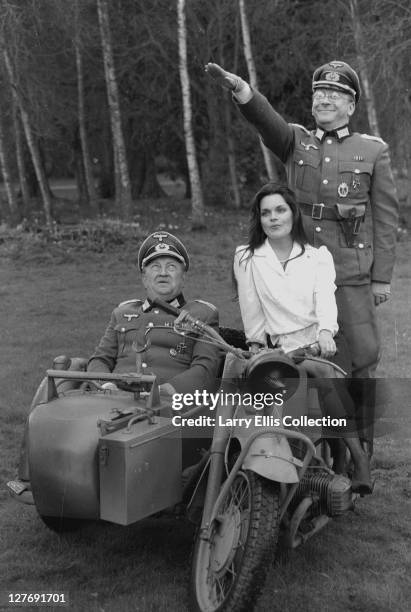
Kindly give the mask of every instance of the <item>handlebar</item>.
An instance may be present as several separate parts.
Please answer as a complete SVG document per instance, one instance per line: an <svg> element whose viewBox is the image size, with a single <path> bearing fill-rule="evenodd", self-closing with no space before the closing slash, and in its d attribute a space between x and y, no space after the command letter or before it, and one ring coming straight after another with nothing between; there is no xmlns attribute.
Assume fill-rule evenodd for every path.
<svg viewBox="0 0 411 612"><path fill-rule="evenodd" d="M192 331L202 334L200 340L204 342L208 342L219 347L226 352L234 355L243 359L252 357L252 353L233 346L227 343L217 331L200 320L195 318L183 309L181 310L158 298L154 298L153 302L167 312L177 317L174 328L177 333L184 333L184 324L188 324ZM334 363L320 357L320 351L318 342L313 343L284 354L296 363L304 359L317 360L331 364L336 369L346 376L346 372L343 369ZM179 324L182 324L182 330L178 329Z"/></svg>
<svg viewBox="0 0 411 612"><path fill-rule="evenodd" d="M177 319L174 325L174 329L179 333L190 331L201 334L201 341L210 343L221 348L223 350L228 353L232 353L238 357L243 358L250 357L250 353L241 349L235 347L227 343L217 331L202 321L194 317L188 312L183 309L181 310L158 298L155 298L152 304L157 305L167 312L177 317ZM190 330L184 329L184 324L188 325L192 329ZM179 329L179 325L181 325L181 329Z"/></svg>

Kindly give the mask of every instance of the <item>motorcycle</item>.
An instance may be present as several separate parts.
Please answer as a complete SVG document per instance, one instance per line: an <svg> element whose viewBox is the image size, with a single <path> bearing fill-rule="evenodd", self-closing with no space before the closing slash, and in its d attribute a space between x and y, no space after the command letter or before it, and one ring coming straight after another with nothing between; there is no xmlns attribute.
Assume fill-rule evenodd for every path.
<svg viewBox="0 0 411 612"><path fill-rule="evenodd" d="M174 510L178 515L185 514L197 527L192 559L190 586L191 610L198 612L249 611L253 609L278 546L280 532L286 546L296 549L326 525L329 520L352 509L354 497L348 477L332 472L329 448L320 428L305 427L308 418L322 417L316 386L299 364L302 359L315 359L307 348L289 355L278 349L267 349L253 355L239 346L234 346L209 326L162 303L177 317L173 332L217 345L226 356L219 390L212 410L206 401L182 413L173 406L173 399L160 396L156 376L142 372L142 353L147 349L151 328L146 329L146 345L136 347L136 372L128 374L85 372L85 360L56 359L35 395L27 426L28 458L32 493L37 513L48 527L58 532L75 529L87 520L101 520L127 526L149 516Z"/></svg>

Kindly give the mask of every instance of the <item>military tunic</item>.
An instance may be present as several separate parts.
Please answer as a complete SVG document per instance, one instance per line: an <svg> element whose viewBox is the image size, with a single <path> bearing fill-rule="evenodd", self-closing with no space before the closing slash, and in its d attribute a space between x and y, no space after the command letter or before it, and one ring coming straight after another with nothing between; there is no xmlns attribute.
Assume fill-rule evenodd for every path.
<svg viewBox="0 0 411 612"><path fill-rule="evenodd" d="M142 353L142 365L144 373L155 373L159 384L168 382L180 393L191 393L198 389L213 391L218 387L217 374L222 359L217 348L173 332L173 324L176 317L164 311L158 306L152 307L148 300L144 302L136 299L121 303L112 313L108 326L87 366L87 371L112 372L131 372L136 370L136 353L132 346L135 341L138 348L142 348L149 339L150 344L146 351ZM191 315L218 330L218 313L215 307L207 302L197 301L190 301L183 306ZM146 338L145 333L148 326L153 328Z"/></svg>

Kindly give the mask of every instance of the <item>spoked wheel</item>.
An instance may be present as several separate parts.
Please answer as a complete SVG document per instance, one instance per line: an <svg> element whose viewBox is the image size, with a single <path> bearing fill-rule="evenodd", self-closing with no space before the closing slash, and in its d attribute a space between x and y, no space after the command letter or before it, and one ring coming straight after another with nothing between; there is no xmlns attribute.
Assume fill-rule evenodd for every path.
<svg viewBox="0 0 411 612"><path fill-rule="evenodd" d="M191 584L191 601L193 610L204 612L251 612L263 586L269 567L269 561L274 555L279 529L279 490L276 484L261 477L251 471L238 472L226 495L221 502L211 533L210 539L206 541L198 536L194 548Z"/></svg>

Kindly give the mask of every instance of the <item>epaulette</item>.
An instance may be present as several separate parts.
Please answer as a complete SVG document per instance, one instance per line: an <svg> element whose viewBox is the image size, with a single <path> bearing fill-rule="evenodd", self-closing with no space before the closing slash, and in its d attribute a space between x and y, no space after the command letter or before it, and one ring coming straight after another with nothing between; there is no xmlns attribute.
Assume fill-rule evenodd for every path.
<svg viewBox="0 0 411 612"><path fill-rule="evenodd" d="M305 127L299 124L293 123L289 123L290 126L299 128L304 131L307 135L311 135L311 132Z"/></svg>
<svg viewBox="0 0 411 612"><path fill-rule="evenodd" d="M385 145L386 144L388 144L381 138L373 135L365 134L361 134L361 138L362 137L366 139L375 141Z"/></svg>
<svg viewBox="0 0 411 612"><path fill-rule="evenodd" d="M216 311L217 311L216 305L215 307L212 303L203 300L197 299L196 298L195 302L203 304L209 307L211 310Z"/></svg>
<svg viewBox="0 0 411 612"><path fill-rule="evenodd" d="M122 303L118 304L118 307L133 303L137 306L142 305L143 303L143 301L139 299L132 299L121 302Z"/></svg>

